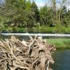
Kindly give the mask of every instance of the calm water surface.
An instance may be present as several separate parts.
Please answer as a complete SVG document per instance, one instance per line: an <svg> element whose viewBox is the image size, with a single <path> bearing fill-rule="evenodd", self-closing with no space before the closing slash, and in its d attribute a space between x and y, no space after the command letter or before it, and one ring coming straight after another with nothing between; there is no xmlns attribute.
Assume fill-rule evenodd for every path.
<svg viewBox="0 0 70 70"><path fill-rule="evenodd" d="M52 70L70 70L70 50L63 50L65 51L59 50L61 51L56 51L53 55L53 56L55 63L52 65L50 66L54 69Z"/></svg>

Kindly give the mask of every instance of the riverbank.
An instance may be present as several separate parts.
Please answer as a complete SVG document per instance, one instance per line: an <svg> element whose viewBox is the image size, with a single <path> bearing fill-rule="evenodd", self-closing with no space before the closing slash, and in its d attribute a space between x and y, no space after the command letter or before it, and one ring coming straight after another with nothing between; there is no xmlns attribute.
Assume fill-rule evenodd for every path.
<svg viewBox="0 0 70 70"><path fill-rule="evenodd" d="M34 27L29 28L25 27L26 28L22 27L13 27L15 28L11 27L13 28L9 27L8 27L4 29L2 29L2 32L9 33L9 32L18 33L27 33L25 32L32 33L58 33L69 34L70 32L70 27L66 27L62 26L61 28L54 27L50 27L43 25L42 26Z"/></svg>
<svg viewBox="0 0 70 70"><path fill-rule="evenodd" d="M65 49L70 49L70 38L53 38L55 39L50 38L52 39L47 39L47 43L48 42L52 44L56 44L55 45L57 49L58 50L62 49L60 50Z"/></svg>

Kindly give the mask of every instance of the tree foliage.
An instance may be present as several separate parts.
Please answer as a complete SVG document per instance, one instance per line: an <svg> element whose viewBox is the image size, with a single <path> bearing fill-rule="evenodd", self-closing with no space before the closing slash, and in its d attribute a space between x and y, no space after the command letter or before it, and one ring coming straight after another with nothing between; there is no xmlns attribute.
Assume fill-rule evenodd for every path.
<svg viewBox="0 0 70 70"><path fill-rule="evenodd" d="M68 15L70 15L70 11L68 11L65 5L67 0L63 0L59 2L57 1L59 0L50 0L51 6L48 6L47 4L39 9L35 2L33 0L31 3L31 0L4 0L4 2L0 2L0 26L1 26L0 28L3 32L3 30L8 31L14 32L16 30L14 29L19 30L15 28L27 28L29 30L31 27L32 29L33 27L34 31L39 23L39 27L43 26L50 27L56 27L57 29L57 30L61 29L59 28L63 26L66 27L70 27L70 19L69 21L70 16ZM60 8L58 9L57 10L58 6L57 8L57 2L60 4ZM41 29L40 27L39 29ZM60 31L56 31L58 32Z"/></svg>

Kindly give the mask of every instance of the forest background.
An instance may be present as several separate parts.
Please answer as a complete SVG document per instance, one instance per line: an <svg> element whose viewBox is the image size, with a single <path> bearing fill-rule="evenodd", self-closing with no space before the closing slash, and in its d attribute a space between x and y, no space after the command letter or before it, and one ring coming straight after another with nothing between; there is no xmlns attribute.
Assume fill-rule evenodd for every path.
<svg viewBox="0 0 70 70"><path fill-rule="evenodd" d="M34 0L3 0L5 1L0 0L0 32L7 32L5 33L9 32L13 32L18 33L16 32L23 33L27 33L25 32L34 33L70 33L70 9L67 9L66 5L69 4L70 4L70 0L68 3L67 0L49 0L50 5L48 6L47 2L44 6L43 6L39 8ZM60 7L57 6L57 3L59 3Z"/></svg>

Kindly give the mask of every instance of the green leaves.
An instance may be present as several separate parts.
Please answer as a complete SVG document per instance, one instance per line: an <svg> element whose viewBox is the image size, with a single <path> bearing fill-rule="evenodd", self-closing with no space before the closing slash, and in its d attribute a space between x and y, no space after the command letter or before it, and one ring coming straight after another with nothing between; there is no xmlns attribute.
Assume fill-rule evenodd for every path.
<svg viewBox="0 0 70 70"><path fill-rule="evenodd" d="M56 3L57 0L50 0L51 4L50 8L47 4L39 9L38 8L35 2L33 1L32 3L31 0L5 0L5 2L1 5L0 6L1 6L0 9L0 27L1 25L0 29L3 30L8 29L8 31L13 30L14 33L13 27L14 29L15 27L20 29L21 28L26 28L30 29L31 28L35 28L36 30L37 23L40 23L40 26L44 26L42 25L49 27L56 27L57 29L57 32L59 32L58 30L60 30L60 27L64 26L65 27L70 27L70 19L69 21L70 16L68 15L70 15L70 11L67 11L67 9L65 5L66 1L67 0L62 0L61 2L59 1L61 7L59 9L55 9L57 8ZM15 30L18 31L20 30Z"/></svg>

